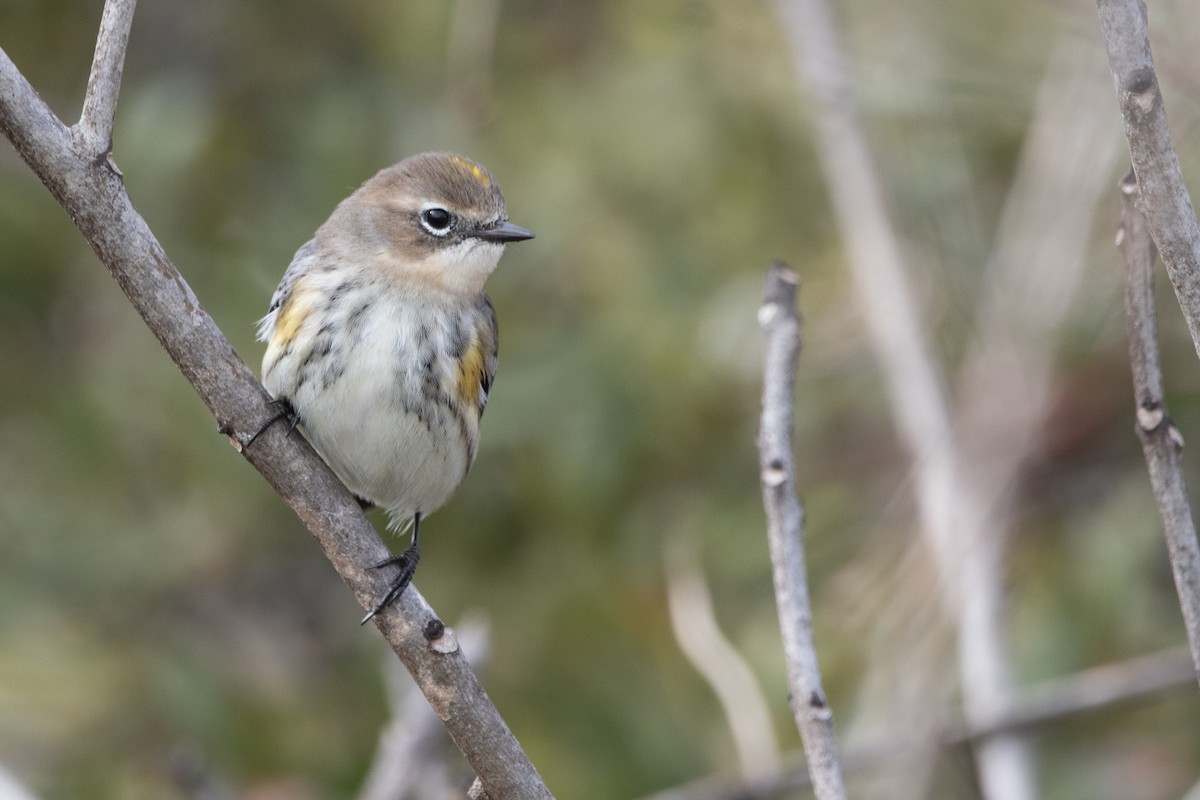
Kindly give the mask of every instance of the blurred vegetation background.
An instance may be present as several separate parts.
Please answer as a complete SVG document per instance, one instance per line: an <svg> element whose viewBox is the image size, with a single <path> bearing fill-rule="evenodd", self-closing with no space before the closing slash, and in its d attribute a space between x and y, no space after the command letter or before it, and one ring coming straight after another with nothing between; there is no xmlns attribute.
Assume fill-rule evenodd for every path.
<svg viewBox="0 0 1200 800"><path fill-rule="evenodd" d="M914 529L908 462L895 436L815 157L788 49L771 5L688 0L603 3L163 0L140 4L126 65L114 149L132 198L208 310L255 370L262 356L253 331L288 260L340 200L378 169L424 149L456 149L486 164L503 183L512 219L539 237L507 254L488 285L501 321L501 363L474 472L449 506L427 521L418 586L446 621L486 613L492 642L483 682L558 797L631 798L738 766L720 705L673 640L664 596L664 547L680 538L699 552L722 626L760 679L784 751L799 749L787 702L754 452L761 348L756 313L766 266L782 257L801 273L805 332L796 438L819 647L845 750L890 728L869 687L932 688L931 707L953 709L954 655ZM383 645L296 519L237 455L55 202L6 145L0 166L0 761L45 798L188 798L180 773L197 767L242 798L350 798L357 792L387 715ZM1041 80L1053 53L1065 46L1104 83L1109 80L1092 3L848 2L836 6L869 133L912 257L936 351L951 384L975 326L1000 219ZM1013 660L1022 685L1184 643L1158 520L1134 429L1115 234L1117 180L1125 169L1117 108L1110 93L1113 158L1095 163L1110 191L1094 205L1085 278L1063 329L1044 345L1057 355L1053 407L1019 488L1009 574ZM1176 798L1200 777L1200 703L1194 687L1039 730L1033 737L1044 798ZM0 44L62 118L77 119L102 4L80 0L0 0ZM1169 0L1151 7L1152 36L1184 173L1200 177L1200 19L1188 2ZM1200 368L1164 280L1161 323L1171 410L1186 438L1200 439ZM969 761L953 754L939 762L929 797L973 797Z"/></svg>

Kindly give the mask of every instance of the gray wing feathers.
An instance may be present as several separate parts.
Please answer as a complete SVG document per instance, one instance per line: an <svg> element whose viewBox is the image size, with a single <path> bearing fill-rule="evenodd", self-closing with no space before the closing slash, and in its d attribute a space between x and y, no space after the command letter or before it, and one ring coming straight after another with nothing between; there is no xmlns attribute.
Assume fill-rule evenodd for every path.
<svg viewBox="0 0 1200 800"><path fill-rule="evenodd" d="M307 242L297 251L283 276L279 285L272 296L267 315L259 321L257 335L258 341L268 341L278 312L289 296L299 276L309 271L316 251L316 239Z"/></svg>

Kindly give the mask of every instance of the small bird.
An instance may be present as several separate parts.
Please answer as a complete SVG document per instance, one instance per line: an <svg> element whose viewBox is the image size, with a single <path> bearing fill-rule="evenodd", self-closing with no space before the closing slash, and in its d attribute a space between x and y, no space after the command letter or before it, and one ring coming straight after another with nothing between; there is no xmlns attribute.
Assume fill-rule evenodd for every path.
<svg viewBox="0 0 1200 800"><path fill-rule="evenodd" d="M424 153L382 170L336 207L331 216L296 253L259 324L258 339L267 343L261 374L279 412L273 419L288 417L363 505L383 507L394 531L412 525L411 547L373 566L400 566L389 590L362 620L364 624L405 591L418 564L420 520L445 504L464 479L476 455L483 415L497 367L498 333L495 311L483 288L508 243L531 239L534 234L509 222L500 186L491 174L476 162L452 153Z"/></svg>

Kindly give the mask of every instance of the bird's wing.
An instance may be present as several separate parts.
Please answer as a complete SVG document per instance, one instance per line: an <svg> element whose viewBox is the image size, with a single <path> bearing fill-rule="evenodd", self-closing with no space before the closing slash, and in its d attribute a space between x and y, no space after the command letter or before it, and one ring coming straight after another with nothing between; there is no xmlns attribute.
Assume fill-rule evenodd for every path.
<svg viewBox="0 0 1200 800"><path fill-rule="evenodd" d="M273 336L276 325L280 322L279 317L282 309L290 297L299 277L309 270L316 251L316 239L307 242L297 251L283 276L279 285L272 296L268 312L258 323L257 337L259 341L270 342Z"/></svg>
<svg viewBox="0 0 1200 800"><path fill-rule="evenodd" d="M482 357L479 381L480 389L478 408L481 416L487 404L489 394L498 366L498 325L495 311L488 297L484 294L477 308L483 319L479 327L479 346Z"/></svg>

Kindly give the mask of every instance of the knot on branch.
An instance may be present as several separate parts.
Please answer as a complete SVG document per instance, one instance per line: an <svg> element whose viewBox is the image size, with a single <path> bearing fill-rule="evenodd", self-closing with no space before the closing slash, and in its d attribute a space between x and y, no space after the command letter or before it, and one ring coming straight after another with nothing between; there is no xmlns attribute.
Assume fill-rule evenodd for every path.
<svg viewBox="0 0 1200 800"><path fill-rule="evenodd" d="M761 474L762 483L769 488L776 488L782 485L787 479L787 471L786 466L780 459L775 459L770 462Z"/></svg>
<svg viewBox="0 0 1200 800"><path fill-rule="evenodd" d="M1141 402L1136 411L1136 417L1138 425L1143 431L1152 432L1160 426L1165 418L1165 411L1161 403L1156 400L1148 399Z"/></svg>
<svg viewBox="0 0 1200 800"><path fill-rule="evenodd" d="M1153 68L1148 66L1136 69L1130 74L1123 87L1125 98L1124 104L1128 114L1135 118L1140 119L1147 116L1152 112L1159 101L1160 95L1157 78Z"/></svg>
<svg viewBox="0 0 1200 800"><path fill-rule="evenodd" d="M1173 446L1181 450L1184 446L1185 442L1182 434L1176 426L1172 422L1168 420L1167 431L1167 436Z"/></svg>
<svg viewBox="0 0 1200 800"><path fill-rule="evenodd" d="M832 711L828 706L827 702L820 692L815 690L811 692L806 704L806 713L809 718L816 721L827 721L832 720Z"/></svg>
<svg viewBox="0 0 1200 800"><path fill-rule="evenodd" d="M431 642L441 638L445 631L446 626L439 618L432 618L426 624L423 630L423 634L427 641Z"/></svg>
<svg viewBox="0 0 1200 800"><path fill-rule="evenodd" d="M457 652L459 648L457 637L454 631L446 626L441 620L435 617L430 619L426 624L422 632L432 651L443 655Z"/></svg>
<svg viewBox="0 0 1200 800"><path fill-rule="evenodd" d="M782 262L777 261L772 266L768 274L764 295L764 301L758 312L758 321L763 328L767 328L783 313L795 314L796 293L799 282L799 276Z"/></svg>

